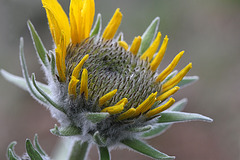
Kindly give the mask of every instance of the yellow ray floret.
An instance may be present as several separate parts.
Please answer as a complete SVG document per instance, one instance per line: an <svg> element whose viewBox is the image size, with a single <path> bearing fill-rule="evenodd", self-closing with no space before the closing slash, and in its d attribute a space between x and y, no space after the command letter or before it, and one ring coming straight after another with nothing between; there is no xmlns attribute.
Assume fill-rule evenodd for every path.
<svg viewBox="0 0 240 160"><path fill-rule="evenodd" d="M132 114L133 116L136 111L136 109L135 108L131 108L129 109L125 112L120 115L119 114L118 120L122 120L132 117Z"/></svg>
<svg viewBox="0 0 240 160"><path fill-rule="evenodd" d="M70 6L69 13L71 28L71 33L72 43L76 44L81 42L85 39L89 37L90 33L90 32L94 18L95 10L95 5L94 0L71 0Z"/></svg>
<svg viewBox="0 0 240 160"><path fill-rule="evenodd" d="M84 68L82 73L81 80L80 90L80 94L84 93L85 98L88 99L88 73L87 69Z"/></svg>
<svg viewBox="0 0 240 160"><path fill-rule="evenodd" d="M141 44L142 39L141 36L137 36L139 37L135 37L132 43L130 50L130 53L131 51L133 55L136 55L137 54Z"/></svg>
<svg viewBox="0 0 240 160"><path fill-rule="evenodd" d="M162 33L158 32L157 36L151 45L143 54L140 58L143 60L146 60L147 56L149 61L153 58L153 56L156 52L158 48L161 38L161 34Z"/></svg>
<svg viewBox="0 0 240 160"><path fill-rule="evenodd" d="M72 77L73 76L77 78L79 77L79 74L81 69L83 65L89 57L88 53L87 56L86 54L74 69L72 73Z"/></svg>
<svg viewBox="0 0 240 160"><path fill-rule="evenodd" d="M181 70L178 74L162 85L162 89L161 92L163 92L163 93L168 90L170 89L179 83L188 72L192 67L192 63L189 63L186 67Z"/></svg>
<svg viewBox="0 0 240 160"><path fill-rule="evenodd" d="M156 98L157 92L153 93L143 102L136 108L136 111L134 115L132 116L137 116L141 113L143 113L150 109L152 105L153 105L156 100Z"/></svg>
<svg viewBox="0 0 240 160"><path fill-rule="evenodd" d="M175 57L172 61L159 75L156 79L156 82L162 82L174 69L178 63L184 53L184 51L182 51L176 56Z"/></svg>
<svg viewBox="0 0 240 160"><path fill-rule="evenodd" d="M180 88L181 87L176 86L166 92L162 94L158 97L157 96L157 101L162 101L166 99L170 96L177 92Z"/></svg>
<svg viewBox="0 0 240 160"><path fill-rule="evenodd" d="M116 94L117 90L117 89L114 90L106 94L99 99L99 106L102 106L105 102L109 100Z"/></svg>
<svg viewBox="0 0 240 160"><path fill-rule="evenodd" d="M120 103L122 104L112 106L110 107L105 108L100 112L107 112L112 115L113 114L117 114L121 112L122 112L122 111L124 108L124 103Z"/></svg>
<svg viewBox="0 0 240 160"><path fill-rule="evenodd" d="M150 66L151 66L151 70L154 71L157 69L161 62L166 50L168 44L168 40L169 40L167 36L168 35L166 35L160 49L158 53L151 63Z"/></svg>
<svg viewBox="0 0 240 160"><path fill-rule="evenodd" d="M46 11L49 24L50 30L56 46L58 46L60 42L62 30L65 34L66 38L66 44L68 45L70 41L70 28L68 18L61 6L57 1L58 0L42 0L43 7L44 7Z"/></svg>
<svg viewBox="0 0 240 160"><path fill-rule="evenodd" d="M117 30L120 25L122 18L122 12L121 14L119 7L115 12L112 18L108 24L102 35L103 39L108 40L113 38Z"/></svg>
<svg viewBox="0 0 240 160"><path fill-rule="evenodd" d="M172 104L176 101L172 98L170 98L168 102L163 105L156 108L152 110L151 110L144 115L148 118L149 118L153 116L158 114L167 109L171 106L172 106Z"/></svg>
<svg viewBox="0 0 240 160"><path fill-rule="evenodd" d="M79 81L78 79L77 79L73 76L72 75L70 82L69 81L68 92L69 95L74 95L75 98L77 96L76 91L76 86Z"/></svg>
<svg viewBox="0 0 240 160"><path fill-rule="evenodd" d="M128 50L128 44L124 41L118 41L119 46L123 47L125 50Z"/></svg>
<svg viewBox="0 0 240 160"><path fill-rule="evenodd" d="M123 102L124 106L127 102L128 104L128 102L127 98L125 98L121 99L118 103L117 101L116 105L122 104Z"/></svg>
<svg viewBox="0 0 240 160"><path fill-rule="evenodd" d="M58 74L61 82L62 80L62 82L66 81L65 71L63 69L62 62L62 58L63 54L62 56L62 50L60 45L58 45L55 51L56 53L56 64L58 72Z"/></svg>

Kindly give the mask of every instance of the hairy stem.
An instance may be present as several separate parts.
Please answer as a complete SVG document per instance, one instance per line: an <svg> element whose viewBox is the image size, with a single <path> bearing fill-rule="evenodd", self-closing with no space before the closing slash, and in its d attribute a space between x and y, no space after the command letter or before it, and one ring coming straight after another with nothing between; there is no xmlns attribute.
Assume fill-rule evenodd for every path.
<svg viewBox="0 0 240 160"><path fill-rule="evenodd" d="M85 160L86 158L89 146L89 143L87 142L76 141L74 145L73 146L71 154L69 160Z"/></svg>

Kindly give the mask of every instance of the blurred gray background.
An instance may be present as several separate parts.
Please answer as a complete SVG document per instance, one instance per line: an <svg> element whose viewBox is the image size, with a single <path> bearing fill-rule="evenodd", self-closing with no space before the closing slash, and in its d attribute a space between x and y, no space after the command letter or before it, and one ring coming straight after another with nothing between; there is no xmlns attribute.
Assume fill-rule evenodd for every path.
<svg viewBox="0 0 240 160"><path fill-rule="evenodd" d="M174 125L162 135L147 141L152 145L161 151L171 155L176 155L177 160L235 160L240 159L240 96L240 62L240 0L188 0L123 0L119 1L115 0L96 0L96 13L102 13L103 21L105 27L117 7L120 8L124 16L120 29L125 33L125 39L128 43L132 42L134 36L141 35L153 19L157 16L161 17L160 30L164 36L168 34L170 41L161 68L164 68L179 51L184 50L186 51L177 69L184 67L189 61L193 62L193 68L188 75L196 75L200 76L200 80L192 86L180 90L174 97L178 100L182 98L186 97L190 100L185 110L186 112L196 112L209 116L214 119L214 123L193 122ZM5 155L7 146L13 139L17 141L16 151L19 155L23 154L25 150L23 146L26 138L32 139L36 132L39 136L40 143L50 156L58 139L49 132L56 122L45 108L32 99L28 93L14 86L0 77L0 159L5 159ZM0 0L0 67L14 74L21 75L18 51L19 41L20 36L24 37L25 43L25 53L29 72L35 72L38 80L44 82L44 80L30 37L26 24L27 20L30 19L41 37L47 49L52 49L52 39L48 27L46 16L40 0ZM111 152L113 160L130 159L146 160L147 158L136 153L125 150L115 150ZM69 0L61 0L60 2L67 13L68 11ZM89 159L93 160L97 159L96 149L92 149Z"/></svg>

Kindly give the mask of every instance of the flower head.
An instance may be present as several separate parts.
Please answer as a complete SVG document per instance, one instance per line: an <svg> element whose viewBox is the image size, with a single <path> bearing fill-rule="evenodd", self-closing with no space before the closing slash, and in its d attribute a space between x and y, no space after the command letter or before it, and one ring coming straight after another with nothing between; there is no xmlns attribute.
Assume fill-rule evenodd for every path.
<svg viewBox="0 0 240 160"><path fill-rule="evenodd" d="M191 77L184 77L192 67L192 63L190 63L179 72L173 71L183 55L184 51L181 51L163 71L159 72L158 67L162 60L168 45L168 36L165 36L160 47L161 35L160 31L156 33L158 26L159 18L155 18L142 36L135 37L130 47L124 40L121 32L117 37L116 35L122 19L121 9L116 10L112 18L104 30L101 35L101 16L99 13L94 26L93 23L95 12L95 5L94 0L71 0L68 17L57 0L42 0L43 7L45 8L49 24L50 31L54 40L55 48L51 51L47 52L36 32L32 24L28 22L29 28L31 32L37 52L43 66L48 81L48 85L46 85L36 82L33 74L32 81L30 81L26 67L21 44L20 58L22 63L23 73L30 92L34 97L42 103L50 108L52 115L61 123L61 129L56 126L52 133L62 136L74 136L83 141L91 143L94 142L100 146L107 147L122 143L138 151L132 144L133 140L137 143L145 143L137 140L145 137L149 137L161 133L164 129L159 129L162 123L168 123L180 121L199 119L204 120L210 120L207 118L196 114L192 117L188 117L182 112L178 112L185 100L178 103L170 109L175 101L171 96L183 86L192 82L199 78L195 76ZM162 112L168 109L170 112Z"/></svg>

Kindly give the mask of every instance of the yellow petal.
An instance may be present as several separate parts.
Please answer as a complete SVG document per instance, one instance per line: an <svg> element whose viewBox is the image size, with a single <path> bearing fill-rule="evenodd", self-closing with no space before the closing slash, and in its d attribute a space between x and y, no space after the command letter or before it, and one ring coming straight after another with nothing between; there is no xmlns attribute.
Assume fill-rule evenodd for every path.
<svg viewBox="0 0 240 160"><path fill-rule="evenodd" d="M118 120L122 120L132 117L132 114L133 116L136 111L136 109L134 108L130 108L130 109L120 115L119 114Z"/></svg>
<svg viewBox="0 0 240 160"><path fill-rule="evenodd" d="M72 77L73 76L77 78L79 77L79 73L83 65L89 57L88 53L87 56L86 54L74 69L72 73Z"/></svg>
<svg viewBox="0 0 240 160"><path fill-rule="evenodd" d="M137 54L141 44L142 39L141 36L137 36L139 37L135 37L132 43L130 50L130 53L131 51L133 55L136 55Z"/></svg>
<svg viewBox="0 0 240 160"><path fill-rule="evenodd" d="M157 36L151 45L143 54L140 58L143 60L147 60L146 59L148 56L148 61L150 61L153 57L153 56L156 52L158 48L161 38L161 34L162 33L158 32Z"/></svg>
<svg viewBox="0 0 240 160"><path fill-rule="evenodd" d="M117 114L121 112L122 112L122 111L124 108L124 103L119 104L121 105L115 105L111 107L104 108L101 112L107 112L112 115L113 114Z"/></svg>
<svg viewBox="0 0 240 160"><path fill-rule="evenodd" d="M128 50L128 44L124 41L118 41L119 46L123 47L125 50Z"/></svg>
<svg viewBox="0 0 240 160"><path fill-rule="evenodd" d="M166 35L159 51L157 55L153 60L150 65L151 66L151 70L154 71L157 69L161 62L166 50L168 44L168 40L169 40L167 36L168 35Z"/></svg>
<svg viewBox="0 0 240 160"><path fill-rule="evenodd" d="M61 82L62 80L62 82L66 81L66 78L64 70L63 72L62 61L63 58L62 57L63 53L62 55L62 50L60 46L60 44L59 44L56 49L55 51L56 53L56 64L58 72L58 74Z"/></svg>
<svg viewBox="0 0 240 160"><path fill-rule="evenodd" d="M73 76L72 75L70 82L69 81L68 92L69 95L74 95L75 98L77 96L76 91L76 86L79 81L78 79Z"/></svg>
<svg viewBox="0 0 240 160"><path fill-rule="evenodd" d="M99 99L99 106L102 106L105 102L109 100L116 94L117 90L117 89L114 90L106 94Z"/></svg>
<svg viewBox="0 0 240 160"><path fill-rule="evenodd" d="M175 57L172 61L159 75L156 79L156 82L162 82L174 69L178 63L184 53L184 51L181 52L176 56Z"/></svg>
<svg viewBox="0 0 240 160"><path fill-rule="evenodd" d="M121 14L119 7L115 12L112 18L105 29L103 33L102 38L106 40L112 39L117 31L118 27L119 28L122 18L122 12Z"/></svg>
<svg viewBox="0 0 240 160"><path fill-rule="evenodd" d="M128 104L128 102L127 98L124 98L122 99L114 105L118 105L123 103L125 106L127 102Z"/></svg>
<svg viewBox="0 0 240 160"><path fill-rule="evenodd" d="M158 97L157 96L157 101L162 101L166 99L170 96L177 92L180 88L181 87L176 86L175 87L162 94Z"/></svg>
<svg viewBox="0 0 240 160"><path fill-rule="evenodd" d="M172 104L176 101L172 98L170 98L168 102L163 105L156 108L152 110L151 110L144 115L148 118L149 118L157 114L158 114L163 111L167 109L171 106L172 106Z"/></svg>
<svg viewBox="0 0 240 160"><path fill-rule="evenodd" d="M94 18L95 12L95 4L94 0L71 0L70 7L69 11L70 10L69 14L71 27L71 35L72 41L74 44L82 42L82 41L90 36L90 33Z"/></svg>
<svg viewBox="0 0 240 160"><path fill-rule="evenodd" d="M168 90L170 89L179 83L188 72L192 67L192 63L190 63L184 68L175 76L162 85L162 89L161 92L163 93Z"/></svg>
<svg viewBox="0 0 240 160"><path fill-rule="evenodd" d="M80 90L80 94L83 94L84 93L85 98L88 99L88 73L87 69L84 68L82 73L81 80Z"/></svg>
<svg viewBox="0 0 240 160"><path fill-rule="evenodd" d="M43 7L44 7L46 11L50 29L52 36L57 47L59 43L60 44L61 35L62 31L65 33L66 39L66 44L68 45L70 41L70 28L68 18L61 6L58 2L57 0L42 0Z"/></svg>

